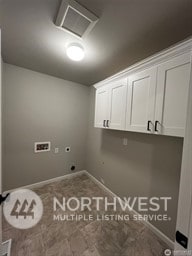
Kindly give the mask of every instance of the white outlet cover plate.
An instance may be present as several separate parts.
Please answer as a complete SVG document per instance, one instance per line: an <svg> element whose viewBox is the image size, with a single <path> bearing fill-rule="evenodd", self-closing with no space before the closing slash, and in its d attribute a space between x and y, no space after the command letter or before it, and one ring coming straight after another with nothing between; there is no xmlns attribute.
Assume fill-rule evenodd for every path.
<svg viewBox="0 0 192 256"><path fill-rule="evenodd" d="M128 145L128 139L127 138L123 138L123 145L126 146Z"/></svg>
<svg viewBox="0 0 192 256"><path fill-rule="evenodd" d="M55 154L59 153L59 148L55 148Z"/></svg>

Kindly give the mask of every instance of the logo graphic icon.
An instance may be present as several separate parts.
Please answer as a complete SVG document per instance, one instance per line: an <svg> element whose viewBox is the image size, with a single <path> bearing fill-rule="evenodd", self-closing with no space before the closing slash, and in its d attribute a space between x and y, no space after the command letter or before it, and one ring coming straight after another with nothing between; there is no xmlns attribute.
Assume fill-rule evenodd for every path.
<svg viewBox="0 0 192 256"><path fill-rule="evenodd" d="M43 213L43 205L41 200L39 196L34 192L30 190L26 189L21 189L15 191L10 194L9 198L5 202L3 206L3 210L5 218L9 224L16 228L21 229L26 229L30 228L34 226L41 220Z"/></svg>
<svg viewBox="0 0 192 256"><path fill-rule="evenodd" d="M172 253L170 249L166 249L164 252L164 255L166 256L170 256Z"/></svg>

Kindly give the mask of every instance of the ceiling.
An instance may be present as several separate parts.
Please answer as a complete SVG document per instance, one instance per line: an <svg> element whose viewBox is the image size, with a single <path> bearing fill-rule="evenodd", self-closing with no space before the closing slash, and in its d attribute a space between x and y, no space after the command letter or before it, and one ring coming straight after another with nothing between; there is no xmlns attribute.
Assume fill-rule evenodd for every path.
<svg viewBox="0 0 192 256"><path fill-rule="evenodd" d="M192 35L192 0L78 0L78 2L91 11L99 17L99 21L88 36L82 40L75 37L57 28L54 23L61 1L59 0L0 0L0 26L2 30L2 50L3 58L5 62L72 81L87 85L91 85L109 76L150 55ZM65 46L71 42L79 42L79 40L86 50L86 58L81 62L73 62L66 57Z"/></svg>

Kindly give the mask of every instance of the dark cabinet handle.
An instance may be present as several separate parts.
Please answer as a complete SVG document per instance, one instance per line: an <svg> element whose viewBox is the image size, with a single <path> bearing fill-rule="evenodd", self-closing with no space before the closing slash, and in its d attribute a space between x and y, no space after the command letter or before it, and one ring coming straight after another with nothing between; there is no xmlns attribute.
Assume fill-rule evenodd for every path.
<svg viewBox="0 0 192 256"><path fill-rule="evenodd" d="M151 131L150 126L151 123L153 123L149 120L147 124L147 131Z"/></svg>
<svg viewBox="0 0 192 256"><path fill-rule="evenodd" d="M103 127L106 127L106 120L103 120Z"/></svg>
<svg viewBox="0 0 192 256"><path fill-rule="evenodd" d="M158 132L158 125L159 121L155 121L155 132Z"/></svg>
<svg viewBox="0 0 192 256"><path fill-rule="evenodd" d="M109 120L107 120L106 125L107 128L109 128Z"/></svg>

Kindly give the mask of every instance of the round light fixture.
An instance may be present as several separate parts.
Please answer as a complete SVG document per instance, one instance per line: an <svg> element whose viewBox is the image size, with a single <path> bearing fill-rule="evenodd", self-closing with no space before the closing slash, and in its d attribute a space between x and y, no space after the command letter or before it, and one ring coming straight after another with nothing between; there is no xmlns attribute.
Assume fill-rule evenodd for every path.
<svg viewBox="0 0 192 256"><path fill-rule="evenodd" d="M71 44L67 47L66 51L67 55L71 60L75 61L79 61L84 60L82 59L86 56L85 55L84 49L80 44L75 43Z"/></svg>

